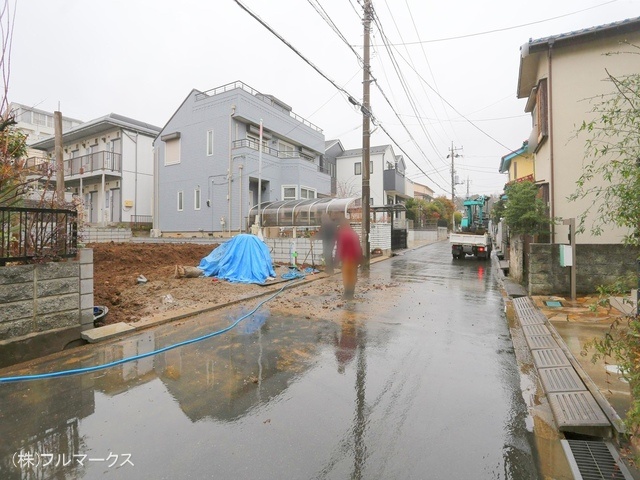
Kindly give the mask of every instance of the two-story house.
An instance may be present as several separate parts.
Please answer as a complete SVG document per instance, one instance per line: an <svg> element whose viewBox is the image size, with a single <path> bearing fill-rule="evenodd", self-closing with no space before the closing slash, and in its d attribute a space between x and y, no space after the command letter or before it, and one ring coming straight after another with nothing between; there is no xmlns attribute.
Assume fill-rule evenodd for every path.
<svg viewBox="0 0 640 480"><path fill-rule="evenodd" d="M420 199L425 201L430 202L435 198L435 194L434 190L426 185L413 181L407 178L407 181L411 186L413 193L412 197L416 199L416 200Z"/></svg>
<svg viewBox="0 0 640 480"><path fill-rule="evenodd" d="M112 113L74 127L63 133L65 188L76 195L83 196L85 221L91 224L101 226L123 222L139 222L150 223L153 212L153 141L161 128L133 119ZM55 137L50 137L30 145L34 148L45 151L49 157L53 157L55 149Z"/></svg>
<svg viewBox="0 0 640 480"><path fill-rule="evenodd" d="M331 180L328 171L321 163L321 157L325 152L325 140L321 129L293 112L292 108L276 97L264 94L239 81L206 91L192 90L164 127L154 142L156 162L156 215L154 228L166 236L215 234L248 231L248 211L260 200L262 203L280 200L317 198L331 195ZM262 144L259 138L262 127Z"/></svg>
<svg viewBox="0 0 640 480"><path fill-rule="evenodd" d="M501 158L499 169L499 173L506 174L508 175L508 183L516 181L524 181L526 180L535 181L533 155L529 152L528 141L524 141L522 147L509 153Z"/></svg>
<svg viewBox="0 0 640 480"><path fill-rule="evenodd" d="M407 191L407 184L405 174L406 166L402 155L395 155L392 145L370 146L370 163L369 167L370 179L371 206L378 207L399 204L404 204L411 196ZM351 197L360 197L362 190L362 148L345 150L337 159L337 186L338 196ZM400 218L403 214L396 212L396 218Z"/></svg>
<svg viewBox="0 0 640 480"><path fill-rule="evenodd" d="M533 155L535 180L542 190L542 198L548 199L549 213L552 218L576 218L593 204L593 198L586 198L573 202L567 199L576 190L576 182L582 173L585 160L585 135L576 136L576 132L583 121L590 122L593 118L591 99L614 92L615 86L607 80L609 74L618 77L640 71L640 57L635 49L627 44L640 45L640 17L614 23L528 41L520 49L521 55L516 97L527 100L525 111L531 113L533 127L528 142L528 152ZM604 231L601 236L593 236L589 229L596 213L590 213L586 220L586 230L576 238L577 244L620 244L624 232L612 226ZM555 224L552 228L551 243L565 243L569 227ZM606 182L601 178L594 181Z"/></svg>

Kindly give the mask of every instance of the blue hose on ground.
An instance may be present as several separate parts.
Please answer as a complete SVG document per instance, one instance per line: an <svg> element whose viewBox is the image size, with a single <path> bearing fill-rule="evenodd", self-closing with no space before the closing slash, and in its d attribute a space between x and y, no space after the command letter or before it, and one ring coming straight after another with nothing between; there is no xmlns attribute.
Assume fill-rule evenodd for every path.
<svg viewBox="0 0 640 480"><path fill-rule="evenodd" d="M21 381L46 379L73 375L92 372L108 368L155 355L183 346L191 344L226 333L234 328L243 320L252 315L263 305L274 298L281 293L289 286L300 278L304 278L304 274L297 277L293 277L291 281L286 284L271 296L261 302L254 308L234 321L231 325L220 330L195 338L187 340L145 353L125 358L104 364L94 366L40 374L16 376L10 377L0 377L0 384Z"/></svg>

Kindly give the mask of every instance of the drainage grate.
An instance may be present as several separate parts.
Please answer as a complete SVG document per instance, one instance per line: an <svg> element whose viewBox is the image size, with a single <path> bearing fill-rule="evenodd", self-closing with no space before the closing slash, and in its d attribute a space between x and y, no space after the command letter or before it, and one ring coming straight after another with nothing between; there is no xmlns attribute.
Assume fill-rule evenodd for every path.
<svg viewBox="0 0 640 480"><path fill-rule="evenodd" d="M561 348L551 348L549 349L539 349L531 351L534 361L537 368L555 367L564 366L571 366L571 364Z"/></svg>
<svg viewBox="0 0 640 480"><path fill-rule="evenodd" d="M539 375L546 393L550 393L574 391L586 391L587 389L578 375L572 367L568 367L559 367L543 368L539 369Z"/></svg>
<svg viewBox="0 0 640 480"><path fill-rule="evenodd" d="M524 336L531 350L540 349L548 349L559 348L557 343L552 335L531 335L527 336Z"/></svg>
<svg viewBox="0 0 640 480"><path fill-rule="evenodd" d="M567 392L549 393L547 396L558 428L562 431L576 431L575 427L609 427L610 423L589 391L579 391L577 392Z"/></svg>
<svg viewBox="0 0 640 480"><path fill-rule="evenodd" d="M619 458L619 455L611 443L600 440L561 440L562 445L572 470L575 480L632 480L632 477L626 467Z"/></svg>
<svg viewBox="0 0 640 480"><path fill-rule="evenodd" d="M538 335L550 335L551 333L545 325L541 324L536 324L534 325L522 325L522 329L525 336Z"/></svg>
<svg viewBox="0 0 640 480"><path fill-rule="evenodd" d="M544 302L548 307L561 307L564 305L559 301L553 301L549 300Z"/></svg>

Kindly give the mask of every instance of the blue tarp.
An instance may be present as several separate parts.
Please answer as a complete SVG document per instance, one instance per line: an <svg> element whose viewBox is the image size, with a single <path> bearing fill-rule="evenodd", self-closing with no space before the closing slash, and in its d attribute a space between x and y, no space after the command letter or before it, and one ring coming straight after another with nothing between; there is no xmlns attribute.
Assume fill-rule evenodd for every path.
<svg viewBox="0 0 640 480"><path fill-rule="evenodd" d="M208 256L202 259L198 267L203 271L205 276L218 278L240 283L264 283L268 277L276 277L268 247L265 243L254 235L246 234L240 234L215 248Z"/></svg>

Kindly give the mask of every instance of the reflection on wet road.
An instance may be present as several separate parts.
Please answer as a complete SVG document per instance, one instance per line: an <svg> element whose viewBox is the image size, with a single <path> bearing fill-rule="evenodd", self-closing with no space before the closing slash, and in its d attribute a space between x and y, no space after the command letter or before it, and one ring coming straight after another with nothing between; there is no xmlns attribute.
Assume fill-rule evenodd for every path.
<svg viewBox="0 0 640 480"><path fill-rule="evenodd" d="M317 304L317 314L306 318L293 314L283 301L273 301L254 318L229 334L92 374L0 386L0 478L108 478L377 479L475 479L537 479L531 435L525 428L527 410L520 393L518 372L500 295L489 263L471 259L451 261L447 243L439 243L373 265L370 273L359 281L357 300L343 305L334 284L327 287L327 295L306 299ZM38 372L89 365L145 352L226 326L243 312L237 307L140 333L123 341L65 354L36 366ZM13 464L30 456L40 459L32 477L28 476L29 464L18 469ZM298 298L304 293L295 288L282 294L282 298ZM19 373L3 371L2 376ZM337 277L322 282L338 282Z"/></svg>

